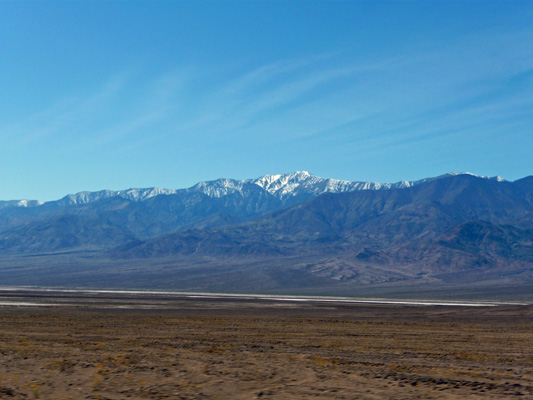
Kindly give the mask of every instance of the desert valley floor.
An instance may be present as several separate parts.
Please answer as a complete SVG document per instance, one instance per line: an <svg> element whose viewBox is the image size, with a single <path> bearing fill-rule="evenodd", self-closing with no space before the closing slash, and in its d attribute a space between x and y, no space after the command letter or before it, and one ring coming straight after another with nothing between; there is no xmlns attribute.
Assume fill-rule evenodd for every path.
<svg viewBox="0 0 533 400"><path fill-rule="evenodd" d="M353 303L329 301L291 301L275 299L196 296L62 292L0 290L0 399L114 399L443 399L498 399L533 398L533 305L468 306Z"/></svg>

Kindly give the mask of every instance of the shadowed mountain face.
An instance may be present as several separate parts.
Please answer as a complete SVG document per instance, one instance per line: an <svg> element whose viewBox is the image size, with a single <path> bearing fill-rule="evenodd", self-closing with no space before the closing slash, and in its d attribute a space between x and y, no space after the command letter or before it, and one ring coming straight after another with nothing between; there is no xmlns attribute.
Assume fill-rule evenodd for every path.
<svg viewBox="0 0 533 400"><path fill-rule="evenodd" d="M172 248L181 242L194 243L195 252L209 254L249 254L253 247L262 253L268 248L274 254L322 253L331 249L357 250L361 247L371 247L382 248L404 243L433 240L450 229L468 221L485 221L492 224L520 224L527 225L533 205L528 198L528 192L520 190L514 183L491 181L470 176L458 176L427 183L416 187L383 191L366 191L336 194L325 194L311 200L246 223L224 227L216 230L198 230L182 232L140 243L133 249L129 248L123 255L129 255L135 249L138 256L156 256L174 254ZM118 255L122 254L120 248L114 251Z"/></svg>
<svg viewBox="0 0 533 400"><path fill-rule="evenodd" d="M242 192L230 193L223 197L210 197L202 193L184 191L174 194L156 196L140 202L116 196L87 203L75 204L59 207L55 204L46 204L38 208L19 208L3 210L0 214L0 225L4 227L0 233L0 250L11 253L26 252L36 246L40 251L66 249L84 249L89 247L108 248L133 240L150 238L167 233L194 227L199 229L237 223L282 207L281 203L278 199L256 186L248 188ZM87 232L85 239L76 241L60 240L61 244L47 248L51 235L57 236L66 235L70 236L74 232ZM97 227L121 231L121 235L99 235ZM64 230L60 228L66 224L71 228ZM32 248L27 246L27 241L34 243ZM50 229L43 229L44 225Z"/></svg>
<svg viewBox="0 0 533 400"><path fill-rule="evenodd" d="M202 278L191 278L197 290L214 287L212 280L227 284L227 291L239 276L249 276L248 282L259 281L267 275L273 290L290 284L283 276L292 276L290 286L297 280L314 285L362 285L473 282L533 282L533 176L513 182L482 178L467 174L455 174L404 185L348 190L349 183L333 184L312 176L272 176L259 182L222 180L199 184L189 189L153 195L153 191L139 195L109 196L103 191L92 201L87 193L80 204L60 205L52 202L33 207L7 207L0 210L0 251L6 256L15 257L20 254L48 253L50 262L54 261L54 252L93 250L90 261L77 261L106 267L107 274L117 265L135 264L137 273L149 277L156 273L150 267L159 263L164 264L173 288L191 288L176 276L179 266L199 265L190 275L202 270Z"/></svg>
<svg viewBox="0 0 533 400"><path fill-rule="evenodd" d="M133 189L118 191L81 192L58 200L44 203L28 200L0 202L0 251L9 253L26 252L39 249L43 251L49 250L97 248L111 248L132 238L143 240L169 233L191 229L208 229L244 222L316 197L324 193L340 193L354 191L374 191L416 186L428 181L439 180L449 175L413 182L399 182L395 184L382 184L370 182L350 182L316 177L305 171L282 175L269 175L253 180L239 180L223 179L200 183L188 189ZM108 231L115 229L123 233L113 238L98 234L97 228L93 237L89 237L91 231L100 224ZM69 237L52 241L54 245L50 245L50 235L56 222L58 227L53 234L61 236L61 225L67 223L72 229L64 230ZM75 240L71 237L77 231L86 231L85 239ZM47 225L51 230L42 228Z"/></svg>

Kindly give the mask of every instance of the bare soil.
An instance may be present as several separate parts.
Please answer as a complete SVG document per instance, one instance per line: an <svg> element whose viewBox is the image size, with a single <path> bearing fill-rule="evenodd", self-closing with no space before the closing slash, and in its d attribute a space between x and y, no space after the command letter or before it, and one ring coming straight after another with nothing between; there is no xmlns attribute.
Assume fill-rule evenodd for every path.
<svg viewBox="0 0 533 400"><path fill-rule="evenodd" d="M190 300L174 307L158 309L100 308L92 306L32 307L0 306L0 399L102 399L367 399L486 399L533 398L533 306L469 307L436 307L381 305L289 304L277 302L222 300L201 301Z"/></svg>

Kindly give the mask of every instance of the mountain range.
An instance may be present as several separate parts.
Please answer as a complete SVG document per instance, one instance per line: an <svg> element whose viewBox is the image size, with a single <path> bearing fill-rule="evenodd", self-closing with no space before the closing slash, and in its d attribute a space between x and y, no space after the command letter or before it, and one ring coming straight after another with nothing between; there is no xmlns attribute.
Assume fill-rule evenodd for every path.
<svg viewBox="0 0 533 400"><path fill-rule="evenodd" d="M152 238L159 235L192 228L203 229L241 222L300 203L325 193L336 193L366 190L380 190L413 187L433 180L443 179L456 174L450 174L414 182L404 181L392 184L383 184L372 182L350 182L316 177L305 171L281 175L269 175L251 180L220 179L208 182L201 182L187 189L164 189L160 188L132 189L118 191L104 190L96 192L83 192L68 195L56 201L42 202L36 200L0 201L0 250L11 252L49 251L74 248L107 248L127 240Z"/></svg>
<svg viewBox="0 0 533 400"><path fill-rule="evenodd" d="M489 178L466 173L451 173L432 178L388 184L343 181L316 177L306 171L247 180L221 179L197 184L187 189L133 189L117 191L82 192L49 202L23 200L0 202L0 285L26 285L157 288L184 290L338 293L353 294L372 288L411 288L525 286L533 283L533 175L510 183L499 177Z"/></svg>

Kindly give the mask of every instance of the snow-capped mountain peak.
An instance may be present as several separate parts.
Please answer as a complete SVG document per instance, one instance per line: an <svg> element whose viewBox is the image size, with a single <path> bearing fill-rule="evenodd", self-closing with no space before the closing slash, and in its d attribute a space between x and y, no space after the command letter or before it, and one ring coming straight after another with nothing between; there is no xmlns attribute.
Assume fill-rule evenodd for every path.
<svg viewBox="0 0 533 400"><path fill-rule="evenodd" d="M0 201L0 209L12 207L20 207L27 208L36 207L41 205L45 203L44 202L35 200L10 200L8 201Z"/></svg>
<svg viewBox="0 0 533 400"><path fill-rule="evenodd" d="M245 187L252 185L257 186L278 197L283 197L295 191L297 187L303 184L308 184L312 181L319 181L324 179L312 175L306 171L298 171L288 174L266 175L256 179L239 180L227 179L218 179L213 181L201 182L186 190L200 192L211 197L221 197L237 191L243 191Z"/></svg>
<svg viewBox="0 0 533 400"><path fill-rule="evenodd" d="M494 177L477 175L469 172L452 172L439 176L433 179L435 179L444 178L452 176L464 175L468 175L484 179L495 180L499 182L505 182L506 180L500 176L492 176ZM430 179L432 178L427 178Z"/></svg>
<svg viewBox="0 0 533 400"><path fill-rule="evenodd" d="M292 173L280 175L266 175L257 179L253 180L253 183L261 187L272 194L278 193L280 190L284 195L294 191L299 186L304 183L310 183L311 181L315 182L323 179L312 175L306 171L297 171Z"/></svg>
<svg viewBox="0 0 533 400"><path fill-rule="evenodd" d="M172 194L176 193L176 189L152 188L141 189L133 188L131 189L117 191L105 190L94 192L85 191L74 194L70 194L57 201L61 205L66 205L85 204L104 199L114 197L119 197L134 201L142 201L155 196Z"/></svg>
<svg viewBox="0 0 533 400"><path fill-rule="evenodd" d="M348 181L318 177L307 171L297 171L285 174L265 175L255 179L239 180L222 178L212 181L201 182L187 189L141 188L135 188L117 191L105 190L94 192L86 191L68 195L59 200L52 202L60 206L65 206L85 204L112 197L119 197L136 202L141 202L160 195L170 195L182 192L197 192L213 198L220 198L236 192L244 196L262 189L282 201L283 204L293 204L297 201L301 201L325 193L336 193L363 190L383 190L399 188L407 188L435 180L461 175L469 175L484 179L489 179L504 183L505 179L498 176L494 177L480 176L465 172L453 172L438 176L414 181L401 181L394 183L386 183L355 181ZM0 209L12 207L36 207L46 203L34 200L13 200L11 201L0 201Z"/></svg>
<svg viewBox="0 0 533 400"><path fill-rule="evenodd" d="M240 180L226 179L222 178L212 181L200 182L190 188L185 190L192 192L199 192L211 197L215 198L219 198L227 195L231 193L243 190L243 186L248 181Z"/></svg>

